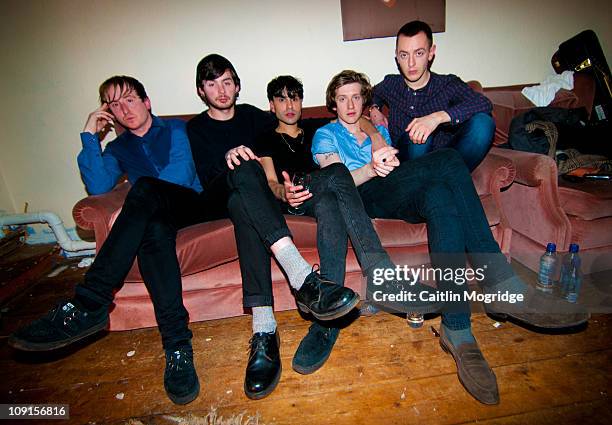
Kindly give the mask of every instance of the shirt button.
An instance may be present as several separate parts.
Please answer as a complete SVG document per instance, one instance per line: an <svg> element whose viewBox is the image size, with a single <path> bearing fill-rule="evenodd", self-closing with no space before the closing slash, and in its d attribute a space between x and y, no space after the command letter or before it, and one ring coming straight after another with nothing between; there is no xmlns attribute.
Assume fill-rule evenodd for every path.
<svg viewBox="0 0 612 425"><path fill-rule="evenodd" d="M415 92L412 94L415 96L418 94Z"/></svg>
<svg viewBox="0 0 612 425"><path fill-rule="evenodd" d="M414 106L410 106L410 109L413 110L414 108Z"/></svg>
<svg viewBox="0 0 612 425"><path fill-rule="evenodd" d="M458 123L461 121L458 119L456 119L455 122Z"/></svg>

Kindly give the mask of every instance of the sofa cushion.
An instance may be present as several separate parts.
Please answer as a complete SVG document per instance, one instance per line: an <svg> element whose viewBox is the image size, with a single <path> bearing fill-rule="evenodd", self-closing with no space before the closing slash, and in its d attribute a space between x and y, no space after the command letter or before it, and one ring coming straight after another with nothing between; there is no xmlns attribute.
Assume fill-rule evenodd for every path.
<svg viewBox="0 0 612 425"><path fill-rule="evenodd" d="M178 260L181 265L181 275L187 276L202 272L234 261L238 258L233 225L229 219L224 219L198 224L182 229L178 232L176 243ZM401 220L375 219L374 225L384 248L417 246L427 244L427 233L425 224L410 224ZM295 243L301 252L310 251L316 252L316 222L314 218L309 217L285 215ZM490 226L494 226L500 223L500 216L492 195L486 195L481 198ZM129 282L138 282L142 280L136 261L124 281ZM118 211L114 216L112 223L118 214Z"/></svg>
<svg viewBox="0 0 612 425"><path fill-rule="evenodd" d="M612 217L612 185L608 182L592 182L586 181L581 183L578 187L572 184L560 183L564 186L560 186L558 191L560 205L567 215L577 217L583 220L590 221L606 217Z"/></svg>
<svg viewBox="0 0 612 425"><path fill-rule="evenodd" d="M580 245L580 250L583 251L589 249L605 247L609 248L612 244L612 232L609 230L612 229L612 217L603 218L596 220L584 220L578 217L570 216L569 218L572 228L572 243L576 243Z"/></svg>

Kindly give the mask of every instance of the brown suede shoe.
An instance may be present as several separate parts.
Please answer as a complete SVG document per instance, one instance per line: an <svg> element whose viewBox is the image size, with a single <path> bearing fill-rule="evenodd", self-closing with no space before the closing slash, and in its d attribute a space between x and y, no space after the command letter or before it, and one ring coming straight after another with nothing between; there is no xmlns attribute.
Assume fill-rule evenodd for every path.
<svg viewBox="0 0 612 425"><path fill-rule="evenodd" d="M483 356L477 344L471 343L464 343L455 348L446 337L442 328L440 330L440 346L446 352L452 355L456 363L458 376L460 381L467 391L476 399L484 404L493 405L499 403L499 396L496 377Z"/></svg>

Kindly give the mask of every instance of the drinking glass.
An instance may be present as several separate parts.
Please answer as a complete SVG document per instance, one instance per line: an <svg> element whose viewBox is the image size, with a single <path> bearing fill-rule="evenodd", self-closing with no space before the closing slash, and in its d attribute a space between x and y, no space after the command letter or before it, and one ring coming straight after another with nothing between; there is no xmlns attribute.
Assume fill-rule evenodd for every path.
<svg viewBox="0 0 612 425"><path fill-rule="evenodd" d="M304 187L299 191L309 190L310 188L311 178L310 174L302 172L297 172L293 175L292 182L292 186L300 186ZM303 204L296 207L288 206L288 212L294 215L304 215L305 211Z"/></svg>

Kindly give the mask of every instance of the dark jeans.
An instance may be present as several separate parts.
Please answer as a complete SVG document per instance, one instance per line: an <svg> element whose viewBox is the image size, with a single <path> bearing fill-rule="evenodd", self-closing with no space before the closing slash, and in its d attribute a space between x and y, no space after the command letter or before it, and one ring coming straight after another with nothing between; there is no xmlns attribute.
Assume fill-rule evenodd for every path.
<svg viewBox="0 0 612 425"><path fill-rule="evenodd" d="M374 268L392 266L391 260L382 246L370 218L365 211L362 201L350 173L344 164L337 163L311 173L312 178L310 189L313 197L304 203L305 213L317 219L317 244L321 265L321 273L325 278L341 285L344 283L346 263L347 244L347 234L349 236L363 272L367 274Z"/></svg>
<svg viewBox="0 0 612 425"><path fill-rule="evenodd" d="M153 303L155 314L165 349L175 348L189 341L192 335L188 327L188 314L183 304L180 268L176 255L176 235L178 230L197 223L226 216L222 203L212 203L220 208L210 208L205 196L198 194L190 189L151 177L143 177L136 182L128 194L121 211L111 229L108 237L98 253L95 260L85 275L84 282L76 287L76 300L85 298L109 308L113 301L115 291L121 288L124 280L134 261L137 257L140 271Z"/></svg>
<svg viewBox="0 0 612 425"><path fill-rule="evenodd" d="M107 238L86 275L83 283L76 288L76 300L86 298L107 308L112 304L115 291L120 288L135 259L152 300L164 348L169 349L175 348L190 340L192 335L188 327L188 314L183 304L180 268L176 255L176 235L179 229L198 223L230 216L234 224L243 283L243 300L245 307L272 305L269 246L282 237L290 234L280 210L268 188L264 173L258 163L252 161L218 176L201 195L187 188L150 177L144 177L138 180L127 195L124 205Z"/></svg>
<svg viewBox="0 0 612 425"><path fill-rule="evenodd" d="M419 158L404 162L385 178L377 177L363 184L358 188L365 207L370 217L401 219L411 223L426 222L430 253L433 267L443 269L449 268L453 269L464 268L466 263L466 251L472 267L485 269L485 285L494 284L513 276L513 272L492 236L482 205L474 187L470 174L459 153L452 149L441 149ZM452 307L443 316L443 323L451 329L461 329L469 326L469 304L464 301L452 303ZM467 285L456 285L452 279L442 279L437 281L440 289L460 293L467 289Z"/></svg>
<svg viewBox="0 0 612 425"><path fill-rule="evenodd" d="M488 152L492 144L495 127L494 121L490 115L483 113L477 113L469 119L458 126L454 131L451 142L447 147L452 147L458 151L468 167L470 171L474 170L482 161ZM400 151L399 158L402 161L419 158L434 150L433 141L433 134L429 136L425 143L421 144L416 144L411 141L406 133L400 139L397 145Z"/></svg>
<svg viewBox="0 0 612 425"><path fill-rule="evenodd" d="M229 199L227 205L231 219L234 225L243 285L243 307L268 306L273 306L270 246L285 236L291 236L281 209L269 187L263 168L256 160L244 161L232 171L227 170L227 183L229 191Z"/></svg>

